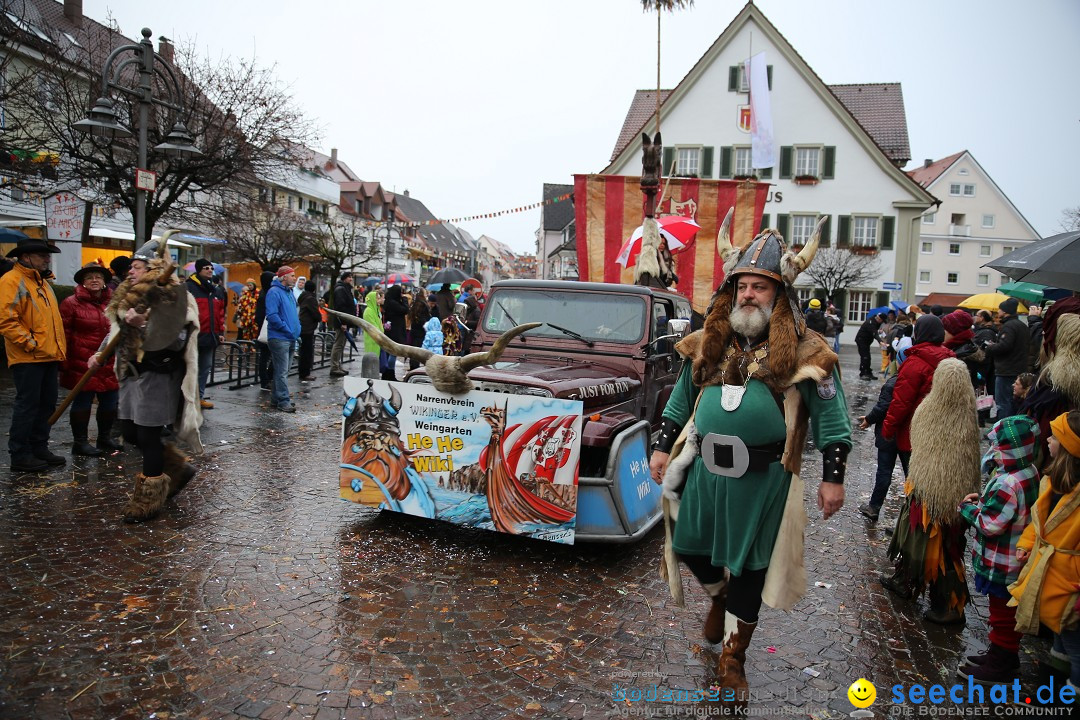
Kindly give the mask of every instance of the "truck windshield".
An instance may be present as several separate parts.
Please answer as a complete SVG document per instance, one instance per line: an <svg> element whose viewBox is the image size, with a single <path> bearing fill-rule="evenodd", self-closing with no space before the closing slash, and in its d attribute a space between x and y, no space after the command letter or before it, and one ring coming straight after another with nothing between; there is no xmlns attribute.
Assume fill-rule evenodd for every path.
<svg viewBox="0 0 1080 720"><path fill-rule="evenodd" d="M646 317L646 306L644 298L630 295L544 290L507 289L493 292L486 305L483 329L491 333L501 333L521 323L535 322L550 323L572 331L591 341L625 343L640 342L645 331ZM544 325L527 332L526 338L538 337L566 338L566 332Z"/></svg>

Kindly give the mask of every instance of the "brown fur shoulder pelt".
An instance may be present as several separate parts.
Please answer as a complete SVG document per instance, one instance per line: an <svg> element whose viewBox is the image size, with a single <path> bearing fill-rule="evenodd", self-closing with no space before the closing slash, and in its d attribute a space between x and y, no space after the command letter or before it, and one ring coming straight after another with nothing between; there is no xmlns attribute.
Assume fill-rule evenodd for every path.
<svg viewBox="0 0 1080 720"><path fill-rule="evenodd" d="M640 250L635 267L634 273L635 283L639 282L642 276L646 273L657 278L661 276L661 269L659 261L660 241L659 226L654 218L645 218Z"/></svg>
<svg viewBox="0 0 1080 720"><path fill-rule="evenodd" d="M175 288L180 282L173 274L166 285L159 283L159 279L168 274L172 274L175 266L168 260L161 257L150 261L148 270L137 283L127 279L117 287L105 311L106 315L118 329L120 340L116 349L116 356L124 363L139 360L143 335L140 330L122 321L127 309L134 308L141 312L164 300L176 300ZM118 372L126 377L126 371L118 365Z"/></svg>
<svg viewBox="0 0 1080 720"><path fill-rule="evenodd" d="M975 396L967 367L960 359L948 358L941 361L934 374L931 391L915 410L910 427L912 449L909 472L913 497L923 502L931 522L950 523L960 518L957 509L965 495L979 492L981 484L980 466L981 458Z"/></svg>
<svg viewBox="0 0 1080 720"><path fill-rule="evenodd" d="M722 372L721 363L732 336L730 321L733 293L731 285L727 285L713 300L712 308L704 324L701 351L694 360L693 381L700 387L720 383ZM789 304L779 293L769 321L767 372L766 382L777 392L783 391L786 381L794 375L798 366L797 355L798 338L795 320Z"/></svg>
<svg viewBox="0 0 1080 720"><path fill-rule="evenodd" d="M1080 406L1080 314L1064 314L1057 319L1056 350L1050 358L1044 361L1044 368L1041 373L1040 380L1062 393L1069 399L1074 406Z"/></svg>

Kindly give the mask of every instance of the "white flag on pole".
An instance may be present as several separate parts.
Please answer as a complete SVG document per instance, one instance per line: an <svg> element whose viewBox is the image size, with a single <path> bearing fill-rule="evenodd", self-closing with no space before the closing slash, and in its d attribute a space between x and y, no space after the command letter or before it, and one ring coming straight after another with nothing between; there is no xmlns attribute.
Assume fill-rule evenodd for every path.
<svg viewBox="0 0 1080 720"><path fill-rule="evenodd" d="M776 164L776 158L774 142L768 81L766 53L760 52L744 62L744 71L749 79L751 114L751 144L753 168L770 168Z"/></svg>

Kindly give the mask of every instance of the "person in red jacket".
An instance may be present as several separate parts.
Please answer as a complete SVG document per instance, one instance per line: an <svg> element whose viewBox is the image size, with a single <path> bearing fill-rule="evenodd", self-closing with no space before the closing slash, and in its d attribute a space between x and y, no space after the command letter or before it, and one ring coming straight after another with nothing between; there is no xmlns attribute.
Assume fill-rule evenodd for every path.
<svg viewBox="0 0 1080 720"><path fill-rule="evenodd" d="M955 356L954 352L943 346L945 331L941 319L935 315L927 314L919 317L914 327L913 344L907 354L907 359L900 367L892 399L882 427L882 437L886 440L895 441L905 467L911 454L910 423L916 408L930 392L934 373L941 360Z"/></svg>
<svg viewBox="0 0 1080 720"><path fill-rule="evenodd" d="M59 385L70 390L74 388L87 370L88 359L95 354L109 332L110 324L103 311L113 296L107 285L112 273L101 265L91 262L75 273L75 293L61 302L60 311L68 347L67 356L61 367ZM110 432L117 417L118 397L118 383L111 358L107 364L98 369L71 404L69 419L73 432L73 455L94 457L119 451L122 447L111 441ZM97 420L98 430L96 447L88 442L88 429L94 398L98 401Z"/></svg>
<svg viewBox="0 0 1080 720"><path fill-rule="evenodd" d="M225 341L225 304L217 293L213 278L213 264L203 257L195 261L195 274L187 279L189 293L194 297L198 306L200 330L198 337L198 379L201 408L210 409L214 407L213 403L205 399L205 389L213 362L217 345Z"/></svg>

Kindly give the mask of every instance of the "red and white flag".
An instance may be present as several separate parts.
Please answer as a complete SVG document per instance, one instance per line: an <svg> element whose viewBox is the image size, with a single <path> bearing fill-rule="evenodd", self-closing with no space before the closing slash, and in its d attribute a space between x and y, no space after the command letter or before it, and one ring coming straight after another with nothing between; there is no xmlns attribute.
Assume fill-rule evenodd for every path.
<svg viewBox="0 0 1080 720"><path fill-rule="evenodd" d="M776 164L776 160L767 69L767 61L765 52L760 52L744 62L746 75L749 79L750 97L750 121L752 168L771 168Z"/></svg>

